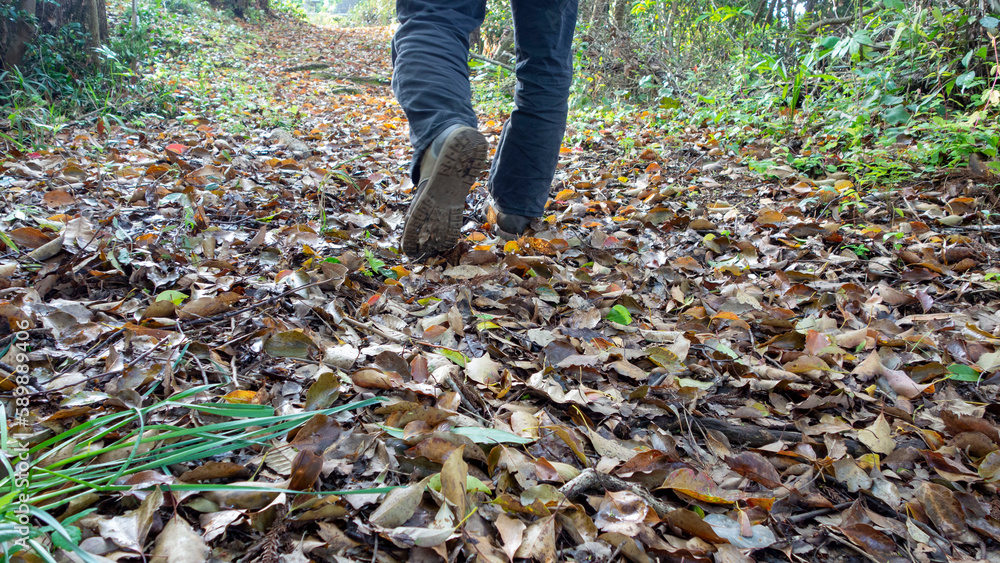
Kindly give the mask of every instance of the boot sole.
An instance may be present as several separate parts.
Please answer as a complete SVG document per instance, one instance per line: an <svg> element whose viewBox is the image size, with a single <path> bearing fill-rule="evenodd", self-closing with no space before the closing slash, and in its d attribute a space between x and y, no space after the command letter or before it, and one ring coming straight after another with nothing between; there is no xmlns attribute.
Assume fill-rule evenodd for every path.
<svg viewBox="0 0 1000 563"><path fill-rule="evenodd" d="M415 197L411 203L404 223L400 246L403 253L412 257L420 257L443 253L454 247L460 235L466 196L485 166L488 148L487 140L475 129L469 127L456 130L445 141L433 169L426 179L427 184Z"/></svg>
<svg viewBox="0 0 1000 563"><path fill-rule="evenodd" d="M520 239L522 235L510 233L502 229L499 226L495 226L495 232L496 236L505 241L515 241Z"/></svg>

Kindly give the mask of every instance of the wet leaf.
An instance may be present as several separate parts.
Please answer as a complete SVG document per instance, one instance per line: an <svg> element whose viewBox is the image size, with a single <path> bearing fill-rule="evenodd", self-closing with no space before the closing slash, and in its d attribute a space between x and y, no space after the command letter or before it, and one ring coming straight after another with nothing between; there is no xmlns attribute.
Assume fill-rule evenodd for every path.
<svg viewBox="0 0 1000 563"><path fill-rule="evenodd" d="M736 547L743 549L758 549L770 546L778 540L770 529L761 525L751 525L751 536L742 535L740 523L726 516L719 514L708 514L703 520L710 525L716 534Z"/></svg>
<svg viewBox="0 0 1000 563"><path fill-rule="evenodd" d="M745 452L735 456L726 458L726 463L736 472L768 488L774 489L781 486L781 478L774 466L761 455L753 452Z"/></svg>
<svg viewBox="0 0 1000 563"><path fill-rule="evenodd" d="M866 552L880 560L887 560L895 551L895 542L888 536L880 532L870 525L863 523L858 523L839 528L842 533Z"/></svg>

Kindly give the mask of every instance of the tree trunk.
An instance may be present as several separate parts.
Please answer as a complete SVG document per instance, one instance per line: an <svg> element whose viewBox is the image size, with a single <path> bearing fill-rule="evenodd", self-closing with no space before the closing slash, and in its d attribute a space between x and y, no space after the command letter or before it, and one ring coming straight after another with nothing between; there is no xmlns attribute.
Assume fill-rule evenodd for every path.
<svg viewBox="0 0 1000 563"><path fill-rule="evenodd" d="M588 29L592 29L599 21L604 21L607 15L608 15L610 0L595 0L593 8L588 21Z"/></svg>
<svg viewBox="0 0 1000 563"><path fill-rule="evenodd" d="M8 71L20 64L28 44L34 34L35 29L32 21L24 19L10 20L3 18L0 22L0 45L3 49L2 68ZM20 0L19 10L29 14L34 14L36 10L36 0Z"/></svg>
<svg viewBox="0 0 1000 563"><path fill-rule="evenodd" d="M87 0L86 11L84 15L85 19L83 25L84 29L90 32L88 41L89 59L91 64L95 64L98 60L96 51L101 47L104 41L108 37L106 12L102 13L102 9L106 10L104 4L104 0ZM100 31L103 23L103 37ZM94 30L98 30L95 34Z"/></svg>
<svg viewBox="0 0 1000 563"><path fill-rule="evenodd" d="M764 21L769 8L770 0L764 0L755 6L754 12L753 23L758 25Z"/></svg>
<svg viewBox="0 0 1000 563"><path fill-rule="evenodd" d="M482 35L481 26L475 29L470 35L469 38L470 50L475 53L483 53L483 39Z"/></svg>
<svg viewBox="0 0 1000 563"><path fill-rule="evenodd" d="M88 35L87 46L91 59L96 60L95 50L108 40L108 27L105 0L48 0L40 2L36 0L20 0L20 8L27 13L34 14L38 25L37 30L31 21L5 22L6 26L0 41L0 47L3 47L3 67L8 70L21 64L28 44L34 39L36 33L47 34L54 34L67 25L73 23L79 24L82 31Z"/></svg>
<svg viewBox="0 0 1000 563"><path fill-rule="evenodd" d="M673 56L675 52L676 43L674 33L674 23L678 14L679 9L678 0L674 0L670 2L671 5L669 14L666 18L665 33L667 44L667 49L670 55Z"/></svg>
<svg viewBox="0 0 1000 563"><path fill-rule="evenodd" d="M614 25L622 32L627 32L627 17L630 13L629 6L630 0L615 0L613 15Z"/></svg>

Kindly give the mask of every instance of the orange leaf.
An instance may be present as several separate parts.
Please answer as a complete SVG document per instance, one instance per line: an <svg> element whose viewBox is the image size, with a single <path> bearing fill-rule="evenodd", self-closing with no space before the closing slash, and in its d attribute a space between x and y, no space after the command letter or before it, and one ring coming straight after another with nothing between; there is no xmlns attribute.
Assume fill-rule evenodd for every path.
<svg viewBox="0 0 1000 563"><path fill-rule="evenodd" d="M563 189L557 193L554 199L557 201L566 201L577 197L577 192L571 189Z"/></svg>
<svg viewBox="0 0 1000 563"><path fill-rule="evenodd" d="M252 404L257 394L257 392L250 390L235 390L223 396L224 400L229 403L242 404Z"/></svg>

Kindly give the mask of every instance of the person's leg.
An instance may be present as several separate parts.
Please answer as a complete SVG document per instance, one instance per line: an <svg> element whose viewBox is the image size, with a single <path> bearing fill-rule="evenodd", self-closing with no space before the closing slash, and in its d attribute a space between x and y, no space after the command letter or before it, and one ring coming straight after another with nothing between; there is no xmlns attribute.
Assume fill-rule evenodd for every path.
<svg viewBox="0 0 1000 563"><path fill-rule="evenodd" d="M392 41L393 75L393 90L409 121L411 143L415 149L410 173L416 186L403 226L400 248L405 254L416 257L441 253L453 247L460 235L466 196L485 165L488 147L486 140L476 129L477 119L471 103L468 60L470 33L481 24L485 16L485 0L397 0L397 14L400 25Z"/></svg>
<svg viewBox="0 0 1000 563"><path fill-rule="evenodd" d="M517 85L515 91L515 109L503 130L490 174L489 189L500 214L528 217L542 217L557 163L566 125L569 92L573 73L571 51L579 0L512 0L515 40ZM520 230L526 226L526 220Z"/></svg>
<svg viewBox="0 0 1000 563"><path fill-rule="evenodd" d="M485 0L396 0L397 16L400 24L392 40L393 91L409 122L411 144L415 150L410 170L415 184L419 182L421 157L437 135L450 126L458 124L476 128L478 121L472 105L468 63L469 49L469 36L485 19Z"/></svg>

